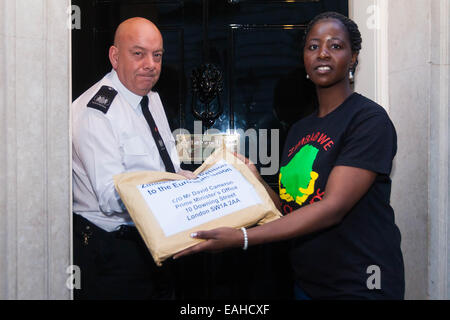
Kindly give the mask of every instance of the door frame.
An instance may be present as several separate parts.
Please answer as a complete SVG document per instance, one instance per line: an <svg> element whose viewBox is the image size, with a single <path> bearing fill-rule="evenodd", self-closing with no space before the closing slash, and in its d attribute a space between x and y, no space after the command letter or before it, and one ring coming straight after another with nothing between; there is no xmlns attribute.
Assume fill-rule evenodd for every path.
<svg viewBox="0 0 450 320"><path fill-rule="evenodd" d="M389 112L389 81L388 74L389 68L388 49L388 5L387 0L349 0L349 16L357 23L363 39L363 48L360 53L359 58L360 62L355 77L355 90L380 104Z"/></svg>

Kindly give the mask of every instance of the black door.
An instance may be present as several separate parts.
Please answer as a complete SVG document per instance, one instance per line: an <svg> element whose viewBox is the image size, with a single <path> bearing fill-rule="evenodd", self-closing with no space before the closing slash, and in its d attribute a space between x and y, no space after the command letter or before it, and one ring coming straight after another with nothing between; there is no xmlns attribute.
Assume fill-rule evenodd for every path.
<svg viewBox="0 0 450 320"><path fill-rule="evenodd" d="M241 136L241 149L247 157L257 155L255 161L261 170L266 169L265 179L273 188L277 188L277 162L288 128L297 120L313 111L315 104L315 93L311 83L306 80L300 59L300 44L306 24L316 15L325 11L335 11L348 15L348 0L192 0L181 1L160 0L73 0L72 4L81 7L81 28L72 31L73 95L74 99L99 80L111 69L108 58L108 50L112 42L115 29L120 22L130 17L139 16L147 18L157 24L163 35L165 51L161 76L155 88L161 96L172 130L183 128L194 134L194 122L203 117L201 130L215 129L219 132L256 132L257 141ZM201 255L184 259L182 268L178 267L178 298L287 298L290 294L290 271L287 260L287 242L252 249L247 252L232 251L216 255ZM208 101L198 89L199 79L208 72L218 79L216 92ZM193 169L198 165L185 161L184 168Z"/></svg>

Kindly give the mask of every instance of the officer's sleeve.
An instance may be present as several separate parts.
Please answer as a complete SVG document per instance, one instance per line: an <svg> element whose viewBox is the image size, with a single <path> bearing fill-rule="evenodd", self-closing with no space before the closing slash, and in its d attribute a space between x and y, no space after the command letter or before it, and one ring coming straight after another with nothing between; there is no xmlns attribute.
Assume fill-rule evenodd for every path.
<svg viewBox="0 0 450 320"><path fill-rule="evenodd" d="M124 172L125 170L121 158L120 145L119 140L114 131L106 115L97 110L93 109L85 111L82 117L77 123L73 137L73 144L86 171L94 192L98 200L100 209L104 214L111 214L117 212L124 212L125 208L114 186L113 180L113 176Z"/></svg>
<svg viewBox="0 0 450 320"><path fill-rule="evenodd" d="M336 161L335 165L339 165L356 167L372 171L381 174L389 175L392 168L392 162L397 150L397 138L394 126L386 113L382 112L378 112L356 120L346 134L343 146Z"/></svg>

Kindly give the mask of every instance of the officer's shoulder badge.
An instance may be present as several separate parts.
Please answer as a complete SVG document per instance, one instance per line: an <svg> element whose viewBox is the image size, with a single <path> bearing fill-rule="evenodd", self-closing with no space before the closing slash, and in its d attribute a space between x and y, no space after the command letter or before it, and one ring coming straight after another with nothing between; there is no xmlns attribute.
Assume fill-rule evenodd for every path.
<svg viewBox="0 0 450 320"><path fill-rule="evenodd" d="M87 107L96 109L104 113L105 114L107 113L110 107L118 92L113 88L108 86L102 86L100 89L94 96L87 105Z"/></svg>

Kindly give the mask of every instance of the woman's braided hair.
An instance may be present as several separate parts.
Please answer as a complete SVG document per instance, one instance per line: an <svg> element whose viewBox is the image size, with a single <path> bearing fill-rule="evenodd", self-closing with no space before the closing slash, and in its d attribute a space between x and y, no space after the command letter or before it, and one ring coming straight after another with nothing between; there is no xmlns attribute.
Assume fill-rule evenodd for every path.
<svg viewBox="0 0 450 320"><path fill-rule="evenodd" d="M325 12L318 15L312 20L310 22L307 27L303 38L302 47L302 53L306 44L306 39L310 31L315 24L319 21L327 19L335 19L339 21L343 24L346 29L348 33L351 45L351 49L353 53L359 53L361 49L362 37L357 25L354 21L343 15L339 13L335 12ZM352 72L355 72L356 67L358 64L358 58L355 63L352 67Z"/></svg>

